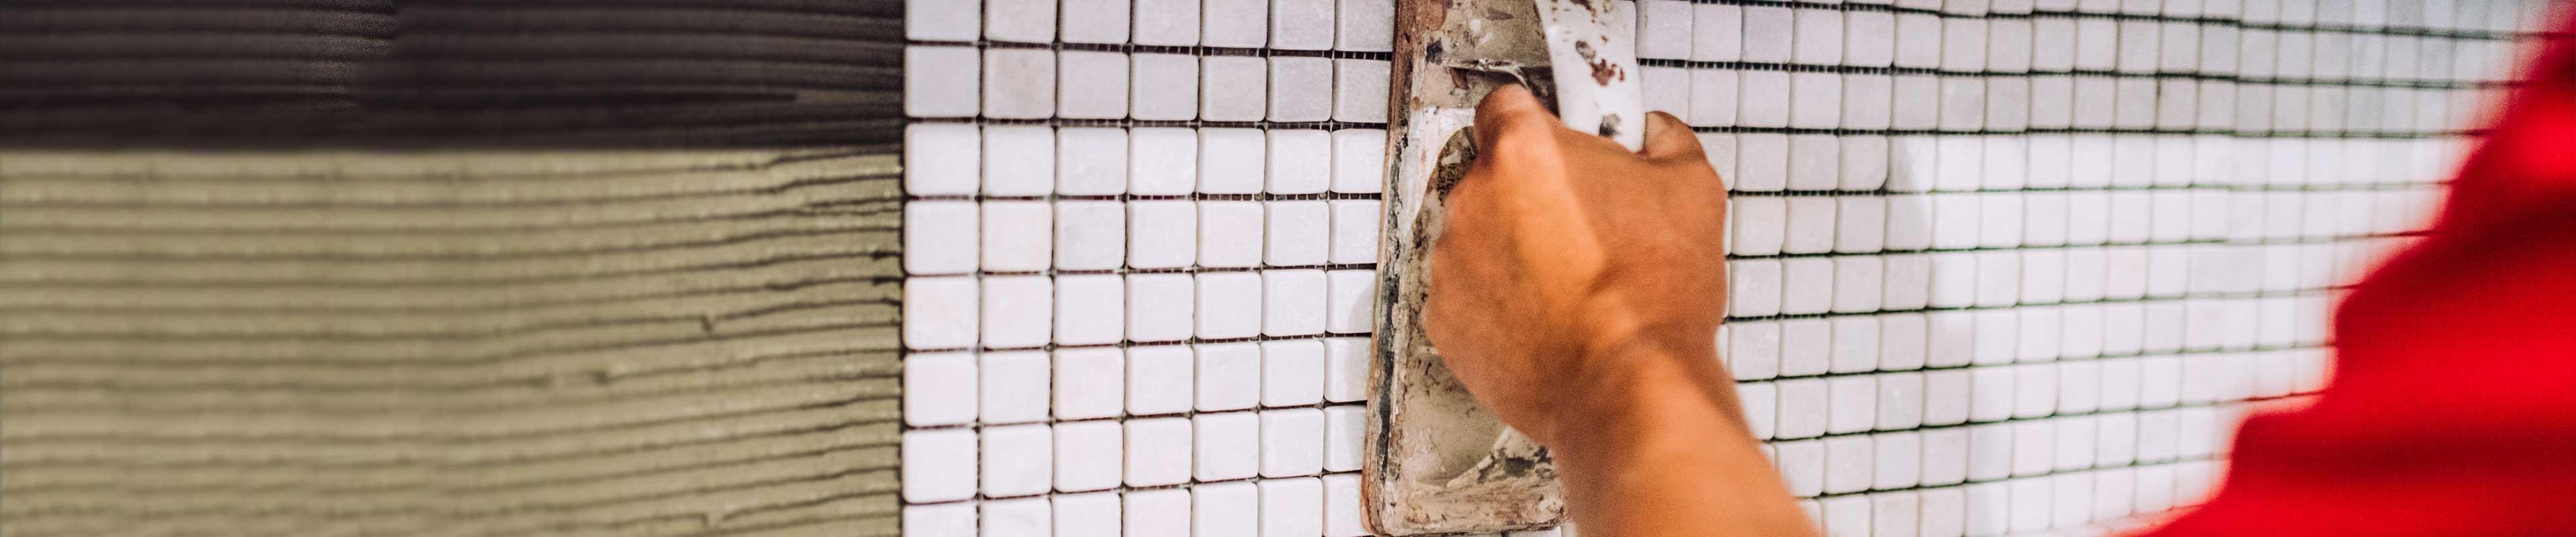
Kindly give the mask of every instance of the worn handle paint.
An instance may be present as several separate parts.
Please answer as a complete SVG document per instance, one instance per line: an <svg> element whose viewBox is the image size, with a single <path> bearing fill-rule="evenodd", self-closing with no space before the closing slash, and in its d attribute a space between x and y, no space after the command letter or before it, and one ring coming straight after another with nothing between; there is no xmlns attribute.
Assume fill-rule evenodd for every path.
<svg viewBox="0 0 2576 537"><path fill-rule="evenodd" d="M1541 20L1555 82L1558 114L1570 128L1610 138L1633 151L1643 148L1644 109L1631 37L1615 32L1609 0L1534 0Z"/></svg>

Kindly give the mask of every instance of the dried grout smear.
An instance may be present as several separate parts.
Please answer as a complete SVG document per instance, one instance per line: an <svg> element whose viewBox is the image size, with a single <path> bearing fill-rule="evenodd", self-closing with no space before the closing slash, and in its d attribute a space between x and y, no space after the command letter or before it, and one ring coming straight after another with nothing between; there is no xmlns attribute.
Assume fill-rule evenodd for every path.
<svg viewBox="0 0 2576 537"><path fill-rule="evenodd" d="M1828 533L1928 536L2113 532L2198 501L2220 473L2234 420L2257 407L2313 394L2326 367L2326 304L2387 246L2423 229L2450 164L2477 136L2473 118L2512 82L2504 78L2534 24L2524 2L2473 0L2434 3L2249 0L1847 0L1843 2L1705 2L1633 1L1647 99L1691 125L1735 196L1729 206L1730 324L1717 340L1757 436ZM927 535L1362 535L1357 478L1384 159L1393 0L995 0L971 10L909 4L904 238L907 432L904 468L907 530ZM993 435L1035 443L979 453Z"/></svg>

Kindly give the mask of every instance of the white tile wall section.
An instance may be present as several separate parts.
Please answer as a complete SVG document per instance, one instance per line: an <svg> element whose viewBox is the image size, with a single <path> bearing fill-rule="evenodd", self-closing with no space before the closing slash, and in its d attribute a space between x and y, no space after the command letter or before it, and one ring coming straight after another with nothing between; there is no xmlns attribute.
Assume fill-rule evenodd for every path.
<svg viewBox="0 0 2576 537"><path fill-rule="evenodd" d="M2197 501L2215 480L2238 415L2318 390L2328 367L2327 305L2361 266L2420 231L2453 164L2479 132L2471 124L2536 38L2543 0L2366 1L2270 0L1622 0L1635 13L1649 99L1691 123L1734 192L1727 247L1735 274L1730 327L1717 338L1753 427L1806 507L1832 535L2100 534ZM914 535L1363 536L1357 492L1387 88L1394 0L908 0L906 161L904 525Z"/></svg>

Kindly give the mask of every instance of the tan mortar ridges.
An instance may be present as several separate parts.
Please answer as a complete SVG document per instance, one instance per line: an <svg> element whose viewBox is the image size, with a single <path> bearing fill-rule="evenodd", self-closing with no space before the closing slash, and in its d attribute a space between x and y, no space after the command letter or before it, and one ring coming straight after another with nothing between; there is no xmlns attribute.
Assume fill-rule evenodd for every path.
<svg viewBox="0 0 2576 537"><path fill-rule="evenodd" d="M890 147L777 150L47 151L0 151L0 511L0 534L19 536L204 534L889 535L896 533L899 420L900 172Z"/></svg>

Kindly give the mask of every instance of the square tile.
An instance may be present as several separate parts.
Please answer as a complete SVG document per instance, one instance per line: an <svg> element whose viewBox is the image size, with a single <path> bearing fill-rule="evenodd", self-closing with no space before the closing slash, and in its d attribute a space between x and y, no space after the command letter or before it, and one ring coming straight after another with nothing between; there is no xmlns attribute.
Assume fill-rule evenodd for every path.
<svg viewBox="0 0 2576 537"><path fill-rule="evenodd" d="M1374 270L1337 270L1327 271L1327 296L1325 332L1337 334L1364 334L1372 331L1374 320L1371 316L1375 295L1377 277Z"/></svg>
<svg viewBox="0 0 2576 537"><path fill-rule="evenodd" d="M1643 59L1690 59L1694 40L1694 4L1683 0L1642 0L1638 3L1639 29L1637 43L1637 57Z"/></svg>
<svg viewBox="0 0 2576 537"><path fill-rule="evenodd" d="M1267 120L1275 122L1312 122L1333 119L1335 88L1334 82L1335 60L1328 58L1275 56L1268 58L1268 87L1241 88L1257 95L1266 93L1268 97ZM1207 114L1212 119L1220 116ZM1210 86L1211 93L1218 88Z"/></svg>
<svg viewBox="0 0 2576 537"><path fill-rule="evenodd" d="M2036 30L2034 21L2026 19L1995 19L1988 22L1986 69L1988 72L2019 73L2031 71L2036 57L2033 48Z"/></svg>
<svg viewBox="0 0 2576 537"><path fill-rule="evenodd" d="M1832 326L1832 349L1829 353L1827 372L1871 372L1878 367L1878 318L1870 318L1861 314L1859 318L1833 318L1825 322ZM1852 258L1834 258L1834 274L1844 274L1841 261L1852 261ZM1842 289L1834 289L1834 297L1842 297Z"/></svg>
<svg viewBox="0 0 2576 537"><path fill-rule="evenodd" d="M1203 0L1200 4L1202 28L1200 44L1213 47L1258 48L1264 46L1269 42L1267 17L1269 13L1270 0Z"/></svg>
<svg viewBox="0 0 2576 537"><path fill-rule="evenodd" d="M981 422L992 424L1044 421L1050 416L1049 386L1051 381L1049 356L1043 351L984 352L979 358Z"/></svg>
<svg viewBox="0 0 2576 537"><path fill-rule="evenodd" d="M1767 192L1784 190L1787 181L1789 141L1787 135L1764 133L1745 133L1737 136L1737 151L1738 159L1733 185L1733 190L1749 192Z"/></svg>
<svg viewBox="0 0 2576 537"><path fill-rule="evenodd" d="M1859 256L1833 258L1835 286L1832 311L1839 313L1858 313L1876 311L1880 308L1883 261L1877 257ZM1868 351L1874 356L1877 351L1875 347L1876 336L1872 334L1870 341L1874 347Z"/></svg>
<svg viewBox="0 0 2576 537"><path fill-rule="evenodd" d="M1785 187L1790 190L1833 190L1839 187L1842 175L1839 168L1842 159L1840 153L1842 145L1836 136L1817 134L1789 135L1789 173Z"/></svg>
<svg viewBox="0 0 2576 537"><path fill-rule="evenodd" d="M1188 482L1191 478L1193 446L1193 427L1190 418L1172 417L1168 418L1134 419L1124 421L1125 481L1131 487L1170 485ZM1130 492L1131 510L1136 494ZM1130 528L1138 527L1131 518Z"/></svg>
<svg viewBox="0 0 2576 537"><path fill-rule="evenodd" d="M1258 475L1261 454L1260 419L1254 412L1220 412L1198 414L1190 419L1193 431L1195 469L1192 477L1199 481L1216 481L1249 478ZM1206 495L1202 491L1200 499L1207 500ZM1197 488L1204 492L1209 487Z"/></svg>
<svg viewBox="0 0 2576 537"><path fill-rule="evenodd" d="M1056 100L1056 54L1044 49L994 49L985 49L982 63L983 73L982 108L984 117L1003 119L1044 119L1054 115Z"/></svg>
<svg viewBox="0 0 2576 537"><path fill-rule="evenodd" d="M1124 280L1117 274L1069 274L1056 277L1054 340L1058 345L1106 345L1120 342L1124 334Z"/></svg>
<svg viewBox="0 0 2576 537"><path fill-rule="evenodd" d="M1942 23L1941 61L1939 67L1942 71L1968 73L1987 71L1987 40L1989 36L1988 21L1984 19L1968 18L1943 18Z"/></svg>
<svg viewBox="0 0 2576 537"><path fill-rule="evenodd" d="M1388 134L1382 129L1344 129L1333 131L1333 178L1331 190L1338 193L1378 193L1385 179L1384 162Z"/></svg>
<svg viewBox="0 0 2576 537"><path fill-rule="evenodd" d="M1140 415L1175 414L1195 409L1196 352L1192 347L1179 345L1131 346L1126 349L1126 409L1129 414Z"/></svg>
<svg viewBox="0 0 2576 537"><path fill-rule="evenodd" d="M1830 404L1827 382L1820 379L1794 379L1772 383L1778 391L1779 401L1777 408L1780 414L1778 422L1775 426L1775 438L1809 438L1824 434L1829 416L1827 410Z"/></svg>
<svg viewBox="0 0 2576 537"><path fill-rule="evenodd" d="M1792 496L1804 498L1817 496L1822 493L1826 476L1825 465L1826 452L1823 441L1809 440L1805 441L1775 443L1771 445L1775 450L1774 460Z"/></svg>
<svg viewBox="0 0 2576 537"><path fill-rule="evenodd" d="M1816 72L1790 72L1790 93L1789 98L1791 106L1788 123L1790 127L1804 129L1830 129L1838 127L1841 121L1840 112L1844 105L1841 86L1844 76L1836 73Z"/></svg>
<svg viewBox="0 0 2576 537"><path fill-rule="evenodd" d="M1393 0L1339 0L1336 15L1337 25L1335 34L1336 50L1367 52L1386 52L1391 50L1392 40Z"/></svg>
<svg viewBox="0 0 2576 537"><path fill-rule="evenodd" d="M1749 429L1755 438L1762 440L1768 440L1774 437L1778 398L1773 383L1742 383L1735 388Z"/></svg>
<svg viewBox="0 0 2576 537"><path fill-rule="evenodd" d="M938 0L907 0L905 4L905 17L904 26L907 38L913 40L942 41L975 41L981 32L981 11L977 9L959 9Z"/></svg>
<svg viewBox="0 0 2576 537"><path fill-rule="evenodd" d="M1087 493L1050 497L1054 535L1065 537L1113 537L1122 535L1120 505L1121 499L1118 493L1112 492Z"/></svg>
<svg viewBox="0 0 2576 537"><path fill-rule="evenodd" d="M1844 14L1840 11L1824 9L1795 9L1793 13L1793 48L1791 62L1804 65L1836 65L1843 62L1845 54L1843 32L1845 28Z"/></svg>
<svg viewBox="0 0 2576 537"><path fill-rule="evenodd" d="M1330 245L1330 212L1326 201L1319 200L1261 202L1265 215L1264 249L1263 264L1271 266L1307 266L1324 264L1328 256Z"/></svg>
<svg viewBox="0 0 2576 537"><path fill-rule="evenodd" d="M1323 489L1323 536L1328 537L1364 537L1370 533L1363 522L1362 503L1359 478L1356 474L1326 475L1321 478Z"/></svg>
<svg viewBox="0 0 2576 537"><path fill-rule="evenodd" d="M1355 472L1361 469L1362 452L1366 438L1365 430L1367 419L1364 405L1338 405L1324 408L1325 426L1322 438L1324 449L1323 469L1328 472Z"/></svg>
<svg viewBox="0 0 2576 537"><path fill-rule="evenodd" d="M1327 284L1324 271L1317 269L1274 269L1260 271L1261 292L1259 303L1261 307L1261 334L1274 337L1316 335L1324 332ZM1206 326L1204 312L1202 326Z"/></svg>
<svg viewBox="0 0 2576 537"><path fill-rule="evenodd" d="M1124 429L1117 421L1063 422L1054 426L1055 490L1071 492L1113 489L1122 482ZM1111 523L1116 521L1112 514Z"/></svg>
<svg viewBox="0 0 2576 537"><path fill-rule="evenodd" d="M1048 424L1020 425L984 427L980 433L981 490L985 497L1021 496L1044 493L1052 489L1053 470L1052 433Z"/></svg>
<svg viewBox="0 0 2576 537"><path fill-rule="evenodd" d="M1199 117L1200 61L1194 57L1178 54L1137 53L1130 57L1130 114L1134 119L1149 120L1190 120ZM1139 0L1144 3L1159 0Z"/></svg>
<svg viewBox="0 0 2576 537"><path fill-rule="evenodd" d="M1130 0L1060 0L1062 5L1061 29L1060 40L1069 43L1122 44L1129 42L1132 19L1130 11Z"/></svg>
<svg viewBox="0 0 2576 537"><path fill-rule="evenodd" d="M1943 19L1935 15L1923 13L1902 12L1895 14L1895 51L1892 62L1895 67L1908 68L1941 68L1943 61Z"/></svg>
<svg viewBox="0 0 2576 537"><path fill-rule="evenodd" d="M982 344L987 348L1021 348L1041 346L1050 341L1052 285L1049 277L1031 275L1027 276L987 276L982 280Z"/></svg>
<svg viewBox="0 0 2576 537"><path fill-rule="evenodd" d="M1835 239L1837 200L1828 197L1814 196L1787 197L1786 211L1787 217L1785 239L1781 248L1782 253L1793 254L1818 254L1832 251Z"/></svg>
<svg viewBox="0 0 2576 537"><path fill-rule="evenodd" d="M1845 39L1843 65L1862 67L1887 67L1892 65L1896 54L1896 14L1888 12L1868 11L1849 11L1843 13L1844 30L1839 34Z"/></svg>
<svg viewBox="0 0 2576 537"><path fill-rule="evenodd" d="M1866 436L1845 436L1825 439L1825 479L1821 491L1828 494L1845 494L1867 490L1870 486L1876 459L1871 438ZM1826 501L1858 500L1866 502L1865 498L1847 496ZM1829 515L1826 524L1834 525L1833 519Z"/></svg>
<svg viewBox="0 0 2576 537"><path fill-rule="evenodd" d="M2019 132L2029 128L2032 86L2030 77L2001 76L1987 78L1986 83L1983 130L1994 132Z"/></svg>
<svg viewBox="0 0 2576 537"><path fill-rule="evenodd" d="M906 424L916 427L973 423L977 418L978 386L980 382L976 359L970 352L914 353L904 359L904 408Z"/></svg>
<svg viewBox="0 0 2576 537"><path fill-rule="evenodd" d="M2109 71L2120 65L2121 29L2115 20L2101 18L2076 18L2074 33L2074 69L2081 71Z"/></svg>
<svg viewBox="0 0 2576 537"><path fill-rule="evenodd" d="M1200 102L1199 119L1210 121L1258 121L1267 117L1266 101L1268 96L1270 63L1261 57L1243 56L1207 56L1200 58Z"/></svg>
<svg viewBox="0 0 2576 537"><path fill-rule="evenodd" d="M1726 357L1731 371L1738 381L1768 379L1778 376L1780 349L1780 330L1778 321L1748 321L1729 325L1727 330Z"/></svg>
<svg viewBox="0 0 2576 537"><path fill-rule="evenodd" d="M1384 60L1360 59L1335 59L1335 64L1332 120L1342 122L1375 123L1387 122L1391 62Z"/></svg>
<svg viewBox="0 0 2576 537"><path fill-rule="evenodd" d="M1060 270L1107 270L1119 268L1125 260L1126 223L1128 210L1125 204L1115 201L1074 200L1054 203L1054 267Z"/></svg>
<svg viewBox="0 0 2576 537"><path fill-rule="evenodd" d="M1201 11L1198 0L1135 0L1133 12L1135 16L1132 36L1135 44L1163 46L1194 46L1200 44L1199 36Z"/></svg>
<svg viewBox="0 0 2576 537"><path fill-rule="evenodd" d="M1782 269L1779 260L1730 260L1730 300L1729 315L1739 317L1758 317L1778 314L1781 300Z"/></svg>
<svg viewBox="0 0 2576 537"><path fill-rule="evenodd" d="M1327 131L1308 129L1271 129L1266 131L1268 141L1265 154L1267 158L1265 191L1271 194L1318 194L1327 191L1332 180L1332 135Z"/></svg>
<svg viewBox="0 0 2576 537"><path fill-rule="evenodd" d="M1694 127L1719 127L1734 126L1740 105L1738 93L1741 83L1737 71L1729 69L1695 68L1689 70L1687 106L1677 113ZM1659 70L1650 67L1644 72L1651 76Z"/></svg>
<svg viewBox="0 0 2576 537"><path fill-rule="evenodd" d="M1276 409L1259 412L1261 450L1261 476L1271 478L1315 475L1321 472L1324 456L1325 419L1322 410L1311 408Z"/></svg>
<svg viewBox="0 0 2576 537"><path fill-rule="evenodd" d="M1932 75L1912 74L1893 75L1891 117L1890 126L1893 130L1908 131L1926 131L1938 128L1943 107L1941 78Z"/></svg>
<svg viewBox="0 0 2576 537"><path fill-rule="evenodd" d="M1260 534L1267 536L1297 536L1320 535L1323 527L1322 485L1320 480L1311 478L1265 480L1258 482Z"/></svg>
<svg viewBox="0 0 2576 537"><path fill-rule="evenodd" d="M1063 51L1058 53L1059 74L1057 104L1059 117L1081 119L1123 119L1128 117L1130 75L1127 71L1132 60L1124 53L1088 51Z"/></svg>
<svg viewBox="0 0 2576 537"><path fill-rule="evenodd" d="M1066 127L1056 133L1055 165L1056 193L1064 195L1114 195L1126 192L1128 185L1130 143L1126 129L1110 128Z"/></svg>
<svg viewBox="0 0 2576 537"><path fill-rule="evenodd" d="M1693 3L1691 30L1692 46L1689 59L1696 61L1715 62L1753 61L1746 55L1747 43L1745 8L1741 6L1709 3ZM1787 43L1783 40L1779 43L1784 61ZM1787 31L1783 25L1781 32Z"/></svg>
<svg viewBox="0 0 2576 537"><path fill-rule="evenodd" d="M903 506L902 524L909 534L930 537L978 537L978 505L972 501L956 503Z"/></svg>
<svg viewBox="0 0 2576 537"><path fill-rule="evenodd" d="M1062 348L1054 352L1054 381L1055 385L1054 416L1059 419L1082 419L1118 417L1125 405L1124 375L1126 370L1125 352L1114 347ZM1115 279L1117 275L1099 275Z"/></svg>
<svg viewBox="0 0 2576 537"><path fill-rule="evenodd" d="M1055 130L1048 126L996 125L982 128L983 161L981 171L984 194L999 196L1038 196L1052 192L1055 187L1055 165L1053 158L1057 141Z"/></svg>
<svg viewBox="0 0 2576 537"><path fill-rule="evenodd" d="M1197 337L1204 339L1226 339L1247 338L1260 334L1263 322L1263 284L1261 276L1253 272L1203 272L1196 274L1197 322Z"/></svg>
<svg viewBox="0 0 2576 537"><path fill-rule="evenodd" d="M1881 130L1890 128L1895 99L1893 94L1895 79L1889 75L1865 74L1841 74L1842 109L1839 115L1841 128L1849 130Z"/></svg>
<svg viewBox="0 0 2576 537"><path fill-rule="evenodd" d="M1921 426L1923 418L1924 376L1919 373L1893 373L1877 375L1876 395L1875 428L1879 430L1913 429ZM1911 458L1920 459L1921 452L1919 446L1905 450ZM1911 486L1917 477L1911 471L1901 477L1907 480L1902 486Z"/></svg>
<svg viewBox="0 0 2576 537"><path fill-rule="evenodd" d="M1188 200L1140 200L1127 203L1129 225L1127 265L1136 268L1176 268L1190 266L1197 258L1197 239L1198 203Z"/></svg>
<svg viewBox="0 0 2576 537"><path fill-rule="evenodd" d="M955 68L959 66L975 66L980 60L975 48L958 46L909 46L905 48L904 91L904 106L906 115L912 117L971 117L977 115L980 100L978 71L975 67ZM949 66L941 69L931 69L926 66ZM917 124L908 127L915 128L926 126Z"/></svg>
<svg viewBox="0 0 2576 537"><path fill-rule="evenodd" d="M977 203L970 201L916 201L908 204L904 213L906 229L911 231L905 235L905 273L921 275L973 273L978 268L980 256L979 239L980 208Z"/></svg>
<svg viewBox="0 0 2576 537"><path fill-rule="evenodd" d="M1787 209L1788 198L1765 196L1761 197L1738 197L1730 200L1730 253L1739 256L1765 256L1778 254L1785 243L1788 222Z"/></svg>
<svg viewBox="0 0 2576 537"><path fill-rule="evenodd" d="M1987 82L1982 77L1964 76L1945 76L1939 78L1939 112L1938 129L1945 131L1964 132L1984 129Z"/></svg>
<svg viewBox="0 0 2576 537"><path fill-rule="evenodd" d="M902 466L902 495L906 501L918 503L971 499L977 492L977 465L976 432L970 429L933 429L905 432L902 437L901 456L907 463Z"/></svg>
<svg viewBox="0 0 2576 537"><path fill-rule="evenodd" d="M1289 50L1328 50L1334 45L1335 15L1335 0L1270 0L1270 48Z"/></svg>
<svg viewBox="0 0 2576 537"><path fill-rule="evenodd" d="M1368 338L1336 337L1324 339L1326 357L1325 364L1324 397L1329 401L1339 403L1363 401L1367 396L1367 361L1371 352Z"/></svg>
<svg viewBox="0 0 2576 537"><path fill-rule="evenodd" d="M1662 111L1684 118L1692 117L1693 77L1689 70L1677 67L1641 66L1639 70L1639 85L1644 107L1651 111Z"/></svg>
<svg viewBox="0 0 2576 537"><path fill-rule="evenodd" d="M1793 35L1796 25L1794 11L1789 8L1752 5L1742 7L1742 28L1743 52L1741 61L1753 63L1789 63L1793 57ZM1694 31L1707 31L1704 27Z"/></svg>
<svg viewBox="0 0 2576 537"><path fill-rule="evenodd" d="M995 0L984 3L984 36L987 40L1032 43L1045 43L1055 40L1057 4L1055 0Z"/></svg>
<svg viewBox="0 0 2576 537"><path fill-rule="evenodd" d="M1198 201L1197 205L1198 225L1198 265L1206 267L1259 267L1264 256L1264 230L1266 223L1264 201Z"/></svg>

